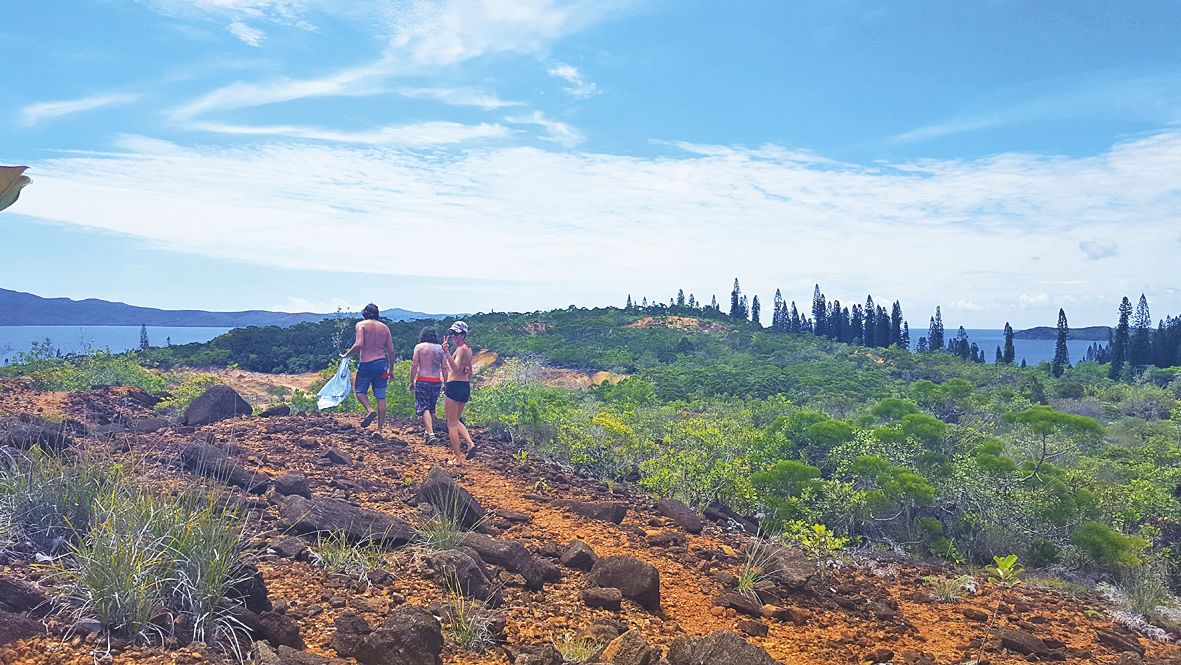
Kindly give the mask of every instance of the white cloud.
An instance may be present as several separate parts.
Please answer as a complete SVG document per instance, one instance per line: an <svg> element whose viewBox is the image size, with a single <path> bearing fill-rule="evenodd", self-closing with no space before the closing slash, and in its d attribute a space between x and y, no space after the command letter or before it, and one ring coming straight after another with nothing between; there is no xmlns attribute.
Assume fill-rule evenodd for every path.
<svg viewBox="0 0 1181 665"><path fill-rule="evenodd" d="M229 26L229 31L236 37L243 42L251 46L259 47L265 36L263 32L240 21L234 21Z"/></svg>
<svg viewBox="0 0 1181 665"><path fill-rule="evenodd" d="M550 119L539 111L533 111L530 115L505 117L505 121L512 124L541 126L546 132L541 138L568 147L574 147L585 140L585 136L575 128L565 123Z"/></svg>
<svg viewBox="0 0 1181 665"><path fill-rule="evenodd" d="M564 80L568 84L562 89L570 96L579 99L585 99L600 94L600 91L595 83L588 81L576 67L562 63L558 63L546 70L550 76Z"/></svg>
<svg viewBox="0 0 1181 665"><path fill-rule="evenodd" d="M509 130L502 125L485 123L474 125L442 121L427 122L385 126L374 130L353 132L304 126L263 125L259 126L218 123L195 123L192 128L201 131L226 134L270 136L280 136L333 142L424 147L434 145L460 143L479 139L500 138L508 136Z"/></svg>
<svg viewBox="0 0 1181 665"><path fill-rule="evenodd" d="M967 311L983 311L984 307L972 301L965 299L960 299L950 304L948 309Z"/></svg>
<svg viewBox="0 0 1181 665"><path fill-rule="evenodd" d="M536 281L616 301L639 287L652 297L684 287L706 301L742 275L744 291L762 296L803 281L806 291L786 295L799 302L818 278L829 296L856 301L871 289L876 300L900 299L916 329L952 289L963 302L990 304L974 316L999 323L1022 310L1040 312L1073 296L1100 314L1068 313L1077 324L1106 321L1121 295L1160 281L1175 261L1175 220L1181 205L1181 132L1169 132L1118 145L1098 155L1076 158L1011 153L989 159L883 164L869 168L842 163L797 161L790 150L703 147L682 156L649 157L483 144L456 150L310 144L288 141L266 145L184 147L149 139L129 138L111 155L73 155L34 163L39 190L22 201L24 215L119 233L178 251L293 269L427 276L439 274L439 257L415 249L426 238L459 245L463 259L445 268L452 278ZM1084 263L1072 238L1121 237L1120 254L1110 260ZM832 265L855 256L860 273L829 277ZM1176 294L1152 300L1161 311L1177 311L1181 304Z"/></svg>
<svg viewBox="0 0 1181 665"><path fill-rule="evenodd" d="M338 310L345 312L360 312L364 304L351 303L341 298L333 298L326 301L310 301L304 298L295 296L288 296L285 302L272 305L265 309L272 311L299 313L332 313Z"/></svg>
<svg viewBox="0 0 1181 665"><path fill-rule="evenodd" d="M430 87L428 88L407 88L399 89L398 93L406 97L417 99L431 99L451 105L476 107L486 110L492 110L524 105L520 102L503 100L494 94L480 89L465 87Z"/></svg>
<svg viewBox="0 0 1181 665"><path fill-rule="evenodd" d="M76 99L37 103L24 107L21 111L21 116L24 124L29 126L68 115L97 109L110 106L129 104L139 99L139 95L133 94L106 94Z"/></svg>
<svg viewBox="0 0 1181 665"><path fill-rule="evenodd" d="M1078 242L1078 247L1089 260L1097 260L1110 257L1118 256L1119 252L1119 247L1117 243L1106 240L1095 239Z"/></svg>

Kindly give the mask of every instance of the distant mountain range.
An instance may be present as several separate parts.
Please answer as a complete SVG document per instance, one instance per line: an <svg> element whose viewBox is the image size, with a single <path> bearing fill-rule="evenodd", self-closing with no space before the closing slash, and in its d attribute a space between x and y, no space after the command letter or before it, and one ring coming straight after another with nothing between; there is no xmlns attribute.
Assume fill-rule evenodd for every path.
<svg viewBox="0 0 1181 665"><path fill-rule="evenodd" d="M207 327L290 326L298 323L320 321L336 314L275 312L260 310L221 312L194 310L166 310L134 306L123 303L92 299L77 301L66 298L45 298L22 292L0 289L0 326L52 325L107 326L154 326ZM409 320L427 318L442 318L441 316L401 309L382 310L383 317L394 320Z"/></svg>
<svg viewBox="0 0 1181 665"><path fill-rule="evenodd" d="M1090 326L1074 329L1070 329L1068 333L1068 339L1074 340L1107 342L1112 331L1110 326ZM1055 327L1042 326L1014 332L1014 339L1057 339L1057 331Z"/></svg>

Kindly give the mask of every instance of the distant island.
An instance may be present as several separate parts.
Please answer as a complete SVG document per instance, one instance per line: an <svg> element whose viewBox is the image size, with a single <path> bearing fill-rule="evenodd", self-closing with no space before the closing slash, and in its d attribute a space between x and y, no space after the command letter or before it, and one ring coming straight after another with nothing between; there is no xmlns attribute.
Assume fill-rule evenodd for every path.
<svg viewBox="0 0 1181 665"><path fill-rule="evenodd" d="M194 310L167 310L134 306L123 303L92 299L78 301L66 298L45 298L22 292L0 289L0 326L121 326L220 327L231 328L255 326L289 326L305 322L316 322L334 316L334 313L291 313L256 310L225 312ZM409 320L441 317L437 315L395 308L381 311L384 317L393 320Z"/></svg>
<svg viewBox="0 0 1181 665"><path fill-rule="evenodd" d="M1068 339L1073 340L1107 342L1112 331L1110 326L1088 326L1069 330ZM1014 332L1014 339L1056 339L1058 330L1054 327L1040 326L1024 330Z"/></svg>

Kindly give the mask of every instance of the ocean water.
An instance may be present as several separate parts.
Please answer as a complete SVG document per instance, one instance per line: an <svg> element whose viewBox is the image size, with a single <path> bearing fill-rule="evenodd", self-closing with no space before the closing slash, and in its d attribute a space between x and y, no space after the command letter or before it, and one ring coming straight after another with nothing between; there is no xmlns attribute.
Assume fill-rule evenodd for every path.
<svg viewBox="0 0 1181 665"><path fill-rule="evenodd" d="M88 350L104 350L116 353L138 348L140 339L140 326L0 326L0 364L8 364L16 361L19 353L30 351L32 343L47 340L63 354L84 352ZM170 340L173 345L208 341L230 329L222 327L147 327L149 341L152 346L163 346Z"/></svg>
<svg viewBox="0 0 1181 665"><path fill-rule="evenodd" d="M1040 361L1053 361L1056 343L1056 339L1014 339L1015 363L1020 364L1023 357L1028 365L1037 365ZM965 329L970 343L974 342L984 351L986 362L994 363L996 346L1004 346L1004 337L1003 330L983 329ZM1071 365L1084 359L1087 349L1094 342L1082 340L1067 340L1067 346ZM926 330L911 328L912 349L919 337L926 336ZM945 344L954 339L959 329L947 328L945 332Z"/></svg>

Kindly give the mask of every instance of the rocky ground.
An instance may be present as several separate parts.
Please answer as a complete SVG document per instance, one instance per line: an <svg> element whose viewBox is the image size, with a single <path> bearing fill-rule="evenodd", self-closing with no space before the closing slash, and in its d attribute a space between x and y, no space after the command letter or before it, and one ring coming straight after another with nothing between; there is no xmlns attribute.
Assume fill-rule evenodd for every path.
<svg viewBox="0 0 1181 665"><path fill-rule="evenodd" d="M924 576L960 574L910 561L854 557L825 576L793 549L779 552L771 565L777 574L754 595L737 594L733 586L751 539L739 521L716 511L702 516L675 502L658 502L621 484L610 487L534 459L514 457L515 450L476 431L479 452L463 469L443 469L447 450L423 443L416 423L399 420L380 437L359 428L357 416L314 414L229 417L240 407L228 394L184 424L153 414L148 397L129 389L106 389L68 395L35 393L17 382L0 383L0 443L19 448L33 442L64 449L86 446L134 456L145 483L166 486L190 482L194 474L212 475L230 484L252 512L251 555L262 582L244 594L243 620L254 628L256 662L292 665L339 663L370 665L486 664L555 665L563 662L552 647L577 636L602 645L598 662L634 665L891 662L952 664L973 660L984 643L986 661L997 664L1051 661L1074 663L1181 663L1177 647L1148 640L1111 621L1099 597L1074 597L1028 585L999 592L977 575L979 591L951 602L935 602ZM221 662L221 651L199 644L142 647L118 643L109 654L106 639L66 626L48 611L50 590L33 551L17 551L0 558L0 662L28 664L106 662L148 664ZM383 541L387 549L382 567L362 582L314 565L308 551L317 530L341 530L354 539ZM486 603L500 641L480 654L459 650L439 634L448 621L448 597L442 578L457 580L466 594ZM472 529L454 550L438 553L415 543L414 525L432 512L432 505L455 505ZM988 620L996 607L1000 609L991 632Z"/></svg>

